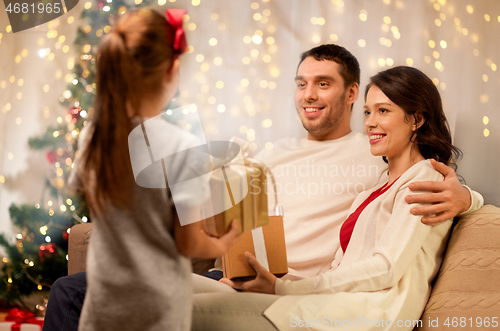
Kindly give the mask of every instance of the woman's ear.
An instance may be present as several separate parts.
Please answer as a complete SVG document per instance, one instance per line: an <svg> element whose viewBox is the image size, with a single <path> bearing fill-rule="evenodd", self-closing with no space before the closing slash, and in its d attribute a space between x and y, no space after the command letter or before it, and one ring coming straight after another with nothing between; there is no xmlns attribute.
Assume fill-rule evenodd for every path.
<svg viewBox="0 0 500 331"><path fill-rule="evenodd" d="M415 131L421 127L425 122L425 120L423 116L418 112L414 114L414 121L413 130Z"/></svg>

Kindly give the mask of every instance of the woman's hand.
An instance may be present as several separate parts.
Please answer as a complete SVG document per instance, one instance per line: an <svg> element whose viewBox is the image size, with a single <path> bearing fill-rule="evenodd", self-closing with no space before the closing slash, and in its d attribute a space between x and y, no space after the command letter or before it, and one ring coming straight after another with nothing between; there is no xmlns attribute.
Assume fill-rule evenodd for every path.
<svg viewBox="0 0 500 331"><path fill-rule="evenodd" d="M275 276L264 268L251 253L245 251L245 256L248 262L252 268L256 271L257 275L255 279L250 281L232 281L226 278L219 279L220 281L236 289L248 292L266 293L271 294L275 294L275 285L277 277Z"/></svg>

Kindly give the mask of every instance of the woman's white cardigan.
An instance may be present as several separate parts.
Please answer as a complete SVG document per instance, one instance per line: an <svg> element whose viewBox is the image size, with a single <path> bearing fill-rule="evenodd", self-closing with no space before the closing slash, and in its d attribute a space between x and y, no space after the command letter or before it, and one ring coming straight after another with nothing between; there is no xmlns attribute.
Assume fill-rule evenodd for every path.
<svg viewBox="0 0 500 331"><path fill-rule="evenodd" d="M278 279L275 287L277 295L285 295L272 304L265 312L265 316L269 319L281 330L296 330L300 325L310 330L324 330L336 327L341 327L351 330L384 330L392 326L402 326L402 329L412 330L422 314L431 291L431 284L439 269L452 223L451 219L433 226L424 225L421 221L421 216L415 216L410 213L410 209L417 206L406 203L404 199L408 194L412 194L408 187L411 182L424 181L441 181L444 177L433 168L427 159L412 166L382 195L370 203L360 215L356 224L345 255L339 247L331 270L314 277L296 281ZM374 189L360 193L350 209L351 214L370 194Z"/></svg>

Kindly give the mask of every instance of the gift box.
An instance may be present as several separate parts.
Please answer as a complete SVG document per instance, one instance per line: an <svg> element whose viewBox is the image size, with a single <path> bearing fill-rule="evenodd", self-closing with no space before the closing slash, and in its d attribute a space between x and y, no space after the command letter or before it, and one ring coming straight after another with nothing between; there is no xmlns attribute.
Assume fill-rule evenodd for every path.
<svg viewBox="0 0 500 331"><path fill-rule="evenodd" d="M222 170L212 173L210 185L212 198L219 206L226 205L226 209L215 215L204 220L205 231L214 236L219 237L227 232L233 219L238 221L239 232L242 233L235 243L222 258L222 266L224 277L232 279L239 278L251 278L257 275L247 262L244 255L246 251L252 253L263 266L272 273L280 277L288 272L282 213L282 209L278 205L276 190L274 190L275 182L273 175L262 163L248 157L249 143L233 137L230 143L237 143L241 151L241 155L235 156L237 151L210 149L213 156L213 168ZM271 214L276 216L269 217L267 193L267 180L271 180L274 196L275 207ZM231 159L224 158L224 154L228 154ZM234 148L235 144L229 144L229 148ZM222 201L216 201L222 197Z"/></svg>
<svg viewBox="0 0 500 331"><path fill-rule="evenodd" d="M22 311L17 308L14 308L9 311L9 313L5 319L5 322L0 322L0 331L41 331L43 326L43 318L37 318L33 313Z"/></svg>
<svg viewBox="0 0 500 331"><path fill-rule="evenodd" d="M246 162L245 167L236 167L229 165L224 167L224 173L215 173L211 178L212 195L217 191L227 190L229 193L225 198L234 202L234 194L241 195L243 190L247 190L246 196L238 203L226 210L205 220L205 229L207 233L219 237L228 231L232 220L237 219L239 232L240 233L246 232L258 227L265 225L269 223L266 189L266 175L264 166L262 164Z"/></svg>
<svg viewBox="0 0 500 331"><path fill-rule="evenodd" d="M252 267L248 263L244 254L247 251L254 255L261 265L276 276L281 277L287 273L288 269L284 231L282 216L269 216L269 224L252 230L253 231L242 233L233 246L223 255L222 260L223 271L224 277L231 279L246 279L255 278L256 274Z"/></svg>
<svg viewBox="0 0 500 331"><path fill-rule="evenodd" d="M214 171L211 176L210 181L212 200L216 201L217 205L225 206L225 210L215 215L204 220L204 224L206 232L214 236L220 237L228 231L232 220L236 219L238 222L239 233L246 232L258 227L268 224L269 220L268 215L268 209L266 189L266 167L261 163L244 156L248 155L248 146L246 142L239 141L233 138L230 142L236 142L241 148L242 153L230 160L218 157L222 152L212 149L214 169L220 169L220 171ZM227 154L233 157L234 152L228 151ZM228 145L233 148L236 145Z"/></svg>
<svg viewBox="0 0 500 331"><path fill-rule="evenodd" d="M37 318L35 319L39 322L35 324L31 323L25 323L5 322L0 322L0 331L40 331L42 330L43 322L43 318Z"/></svg>

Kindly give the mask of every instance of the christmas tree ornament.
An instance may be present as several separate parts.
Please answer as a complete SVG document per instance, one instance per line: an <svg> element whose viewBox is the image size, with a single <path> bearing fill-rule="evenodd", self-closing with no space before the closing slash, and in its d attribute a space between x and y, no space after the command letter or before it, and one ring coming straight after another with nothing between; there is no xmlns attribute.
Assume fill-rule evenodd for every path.
<svg viewBox="0 0 500 331"><path fill-rule="evenodd" d="M33 232L27 231L23 238L25 241L26 242L30 243L34 242L35 234Z"/></svg>
<svg viewBox="0 0 500 331"><path fill-rule="evenodd" d="M23 226L22 233L22 238L25 239L29 236L30 232L30 231L27 226Z"/></svg>
<svg viewBox="0 0 500 331"><path fill-rule="evenodd" d="M56 151L46 151L45 155L48 162L53 165L56 161Z"/></svg>
<svg viewBox="0 0 500 331"><path fill-rule="evenodd" d="M65 232L64 230L62 234L64 240L67 241L68 241L71 228L72 227L68 227Z"/></svg>
<svg viewBox="0 0 500 331"><path fill-rule="evenodd" d="M60 178L57 178L56 181L56 185L58 188L62 188L65 186L65 182L64 179Z"/></svg>
<svg viewBox="0 0 500 331"><path fill-rule="evenodd" d="M39 246L39 256L41 261L44 262L47 257L49 259L54 257L57 253L56 249L56 245L53 243L46 243Z"/></svg>
<svg viewBox="0 0 500 331"><path fill-rule="evenodd" d="M48 298L47 297L43 297L40 303L36 305L36 315L39 317L45 317L48 302Z"/></svg>
<svg viewBox="0 0 500 331"><path fill-rule="evenodd" d="M72 118L73 123L77 123L75 122L80 118L80 114L81 108L80 106L72 108L68 111Z"/></svg>
<svg viewBox="0 0 500 331"><path fill-rule="evenodd" d="M24 244L23 243L24 239L21 239L17 238L16 241L16 246L18 250L19 253L22 254L23 254L24 249L23 248Z"/></svg>

